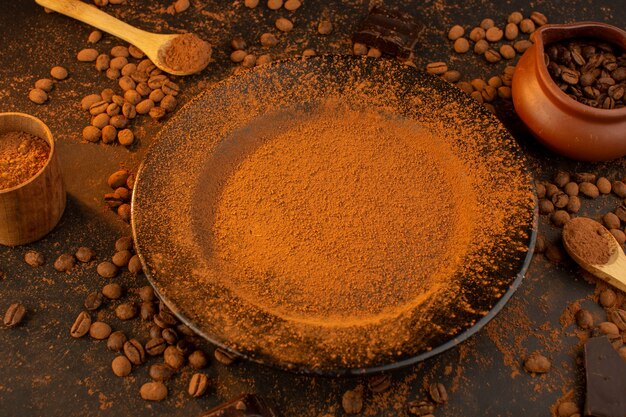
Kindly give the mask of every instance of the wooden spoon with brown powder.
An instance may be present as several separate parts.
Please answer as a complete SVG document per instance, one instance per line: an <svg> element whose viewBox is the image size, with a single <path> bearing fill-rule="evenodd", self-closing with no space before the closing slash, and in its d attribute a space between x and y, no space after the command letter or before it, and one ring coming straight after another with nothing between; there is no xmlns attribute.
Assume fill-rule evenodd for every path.
<svg viewBox="0 0 626 417"><path fill-rule="evenodd" d="M589 218L579 217L568 222L563 229L563 240L564 246L569 255L584 269L618 289L626 292L626 256L621 246L609 231L601 224Z"/></svg>
<svg viewBox="0 0 626 417"><path fill-rule="evenodd" d="M211 45L191 33L181 35L173 34L155 34L138 29L111 16L95 7L76 0L35 0L40 5L86 23L122 39L134 45L143 51L159 69L174 75L187 75L199 72L207 66L211 57Z"/></svg>

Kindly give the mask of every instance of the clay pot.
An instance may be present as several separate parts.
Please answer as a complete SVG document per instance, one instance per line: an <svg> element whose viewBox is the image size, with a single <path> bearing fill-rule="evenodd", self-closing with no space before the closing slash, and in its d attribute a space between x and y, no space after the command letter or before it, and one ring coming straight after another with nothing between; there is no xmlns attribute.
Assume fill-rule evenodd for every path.
<svg viewBox="0 0 626 417"><path fill-rule="evenodd" d="M544 47L548 44L574 38L595 38L616 45L626 51L626 32L608 24L592 22L578 22L580 23L547 25L540 27L534 34L534 45L525 52L516 67L512 87L513 102L517 113L537 139L549 148L560 154L573 159L588 161L610 160L626 155L626 108L614 109L599 109L580 103L561 91L550 75L544 61Z"/></svg>
<svg viewBox="0 0 626 417"><path fill-rule="evenodd" d="M50 154L45 166L34 176L27 181L12 188L0 190L0 244L10 246L20 245L30 243L43 237L55 227L61 217L66 205L66 192L62 177L53 137L47 126L40 120L32 116L21 113L0 113L0 133L11 131L21 131L26 132L46 140L50 146Z"/></svg>

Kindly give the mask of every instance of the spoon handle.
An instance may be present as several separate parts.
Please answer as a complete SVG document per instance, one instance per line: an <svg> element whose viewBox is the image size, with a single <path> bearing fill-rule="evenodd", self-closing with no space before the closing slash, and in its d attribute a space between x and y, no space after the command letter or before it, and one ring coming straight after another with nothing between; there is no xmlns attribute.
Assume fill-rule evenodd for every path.
<svg viewBox="0 0 626 417"><path fill-rule="evenodd" d="M141 49L141 46L136 44L138 40L143 39L150 35L149 33L134 27L119 20L100 10L96 6L89 5L77 0L35 0L38 4L47 8L88 24L133 44Z"/></svg>
<svg viewBox="0 0 626 417"><path fill-rule="evenodd" d="M596 267L597 273L594 274L616 288L622 291L626 292L626 256L622 254L613 263Z"/></svg>

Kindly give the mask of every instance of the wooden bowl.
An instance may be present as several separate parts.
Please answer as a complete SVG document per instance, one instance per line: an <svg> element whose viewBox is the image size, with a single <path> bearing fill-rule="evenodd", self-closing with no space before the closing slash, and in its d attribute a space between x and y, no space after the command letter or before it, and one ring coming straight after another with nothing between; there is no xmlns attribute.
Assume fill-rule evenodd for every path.
<svg viewBox="0 0 626 417"><path fill-rule="evenodd" d="M23 113L0 113L0 134L11 131L20 131L29 133L45 140L50 145L50 154L44 167L35 175L25 182L12 188L0 190L0 245L15 246L30 243L43 237L54 228L60 219L64 211L66 203L66 190L63 182L58 158L53 137L47 126L39 119Z"/></svg>
<svg viewBox="0 0 626 417"><path fill-rule="evenodd" d="M541 27L534 34L535 44L526 51L516 66L512 86L512 96L516 111L535 137L547 147L560 154L573 159L587 161L596 161L611 160L626 155L626 108L614 109L601 109L592 107L579 102L565 94L552 79L544 62L544 49L546 45L564 40L578 38L592 38L607 42L626 50L626 31L604 23L594 22L577 22L579 23L547 25Z"/></svg>

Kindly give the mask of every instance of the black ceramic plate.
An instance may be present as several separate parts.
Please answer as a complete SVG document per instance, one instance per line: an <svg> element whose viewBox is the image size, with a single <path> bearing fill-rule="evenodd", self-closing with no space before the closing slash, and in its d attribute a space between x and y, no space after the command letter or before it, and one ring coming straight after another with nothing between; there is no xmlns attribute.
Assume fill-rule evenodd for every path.
<svg viewBox="0 0 626 417"><path fill-rule="evenodd" d="M182 320L207 340L249 359L290 370L323 374L358 374L392 369L420 361L450 348L476 332L500 310L519 285L530 260L535 237L536 211L532 183L522 152L499 121L481 105L438 78L388 60L332 56L300 61L275 63L220 82L188 103L163 127L138 172L132 203L132 224L137 250L147 275L161 299ZM292 320L260 305L253 298L240 296L226 272L214 265L211 214L227 181L243 159L254 153L261 144L252 132L260 126L271 127L276 115L305 114L331 99L354 111L371 111L427 129L449 142L450 149L463 160L463 176L472 179L481 211L474 227L485 243L478 247L471 242L453 279L454 285L433 293L426 300L398 314L360 324L330 325L314 320Z"/></svg>

